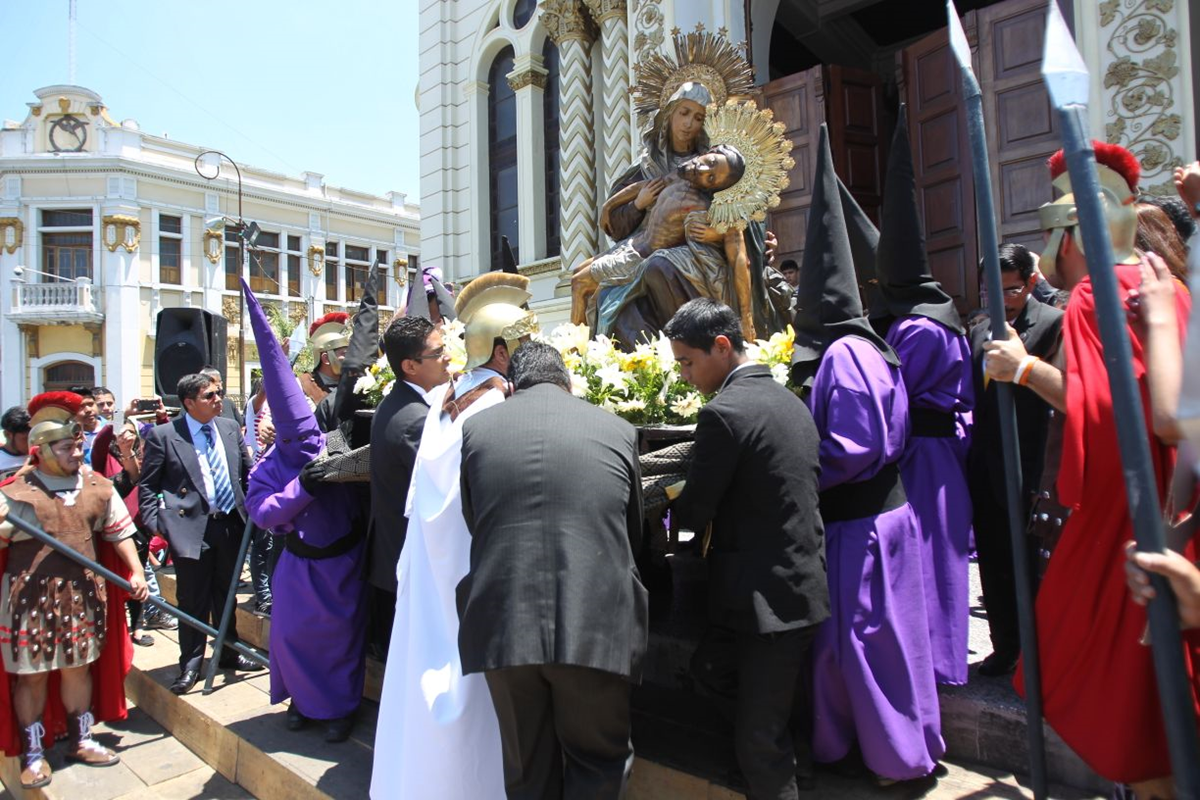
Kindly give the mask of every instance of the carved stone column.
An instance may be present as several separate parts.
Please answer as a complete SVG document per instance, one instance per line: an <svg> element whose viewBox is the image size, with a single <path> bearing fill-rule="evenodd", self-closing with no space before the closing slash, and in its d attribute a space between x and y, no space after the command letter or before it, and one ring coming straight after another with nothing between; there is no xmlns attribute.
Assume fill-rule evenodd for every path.
<svg viewBox="0 0 1200 800"><path fill-rule="evenodd" d="M563 269L568 272L598 252L597 239L598 210L595 201L595 139L593 126L590 46L593 36L580 0L542 0L541 9L543 23L560 52L560 142L561 184L560 188L561 258Z"/></svg>
<svg viewBox="0 0 1200 800"><path fill-rule="evenodd" d="M530 213L520 213L518 221L518 260L524 264L543 259L546 254L546 201L544 125L543 120L543 95L547 73L538 54L524 54L516 59L514 69L506 77L516 97L517 138L526 144L518 149L517 158L519 208Z"/></svg>
<svg viewBox="0 0 1200 800"><path fill-rule="evenodd" d="M585 0L589 10L600 26L604 83L603 88L604 149L605 157L602 193L607 193L614 183L630 166L632 157L632 134L629 92L629 48L626 0Z"/></svg>

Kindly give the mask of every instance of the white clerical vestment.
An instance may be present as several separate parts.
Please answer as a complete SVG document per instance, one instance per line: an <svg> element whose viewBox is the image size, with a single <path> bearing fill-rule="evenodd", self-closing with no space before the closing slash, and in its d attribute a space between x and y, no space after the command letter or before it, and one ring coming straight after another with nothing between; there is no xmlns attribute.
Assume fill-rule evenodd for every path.
<svg viewBox="0 0 1200 800"><path fill-rule="evenodd" d="M505 399L501 391L490 389L453 420L440 410L450 383L433 389L426 398L430 406L412 476L407 503L408 529L397 567L397 601L376 734L370 796L377 800L501 800L505 797L501 743L498 722L483 674L462 675L458 646L459 620L456 605L456 587L469 570L470 536L462 515L460 484L462 426L469 417ZM454 389L458 397L499 373L479 367L459 379Z"/></svg>

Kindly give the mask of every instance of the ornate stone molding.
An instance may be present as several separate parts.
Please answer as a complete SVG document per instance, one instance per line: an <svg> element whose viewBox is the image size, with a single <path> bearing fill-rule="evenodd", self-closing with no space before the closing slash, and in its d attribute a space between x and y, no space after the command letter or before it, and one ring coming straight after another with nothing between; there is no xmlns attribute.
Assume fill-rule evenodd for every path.
<svg viewBox="0 0 1200 800"><path fill-rule="evenodd" d="M407 258L401 257L394 260L392 264L393 270L393 277L398 287L404 287L407 283L407 267L409 262Z"/></svg>
<svg viewBox="0 0 1200 800"><path fill-rule="evenodd" d="M636 0L637 5L634 16L633 57L634 62L640 61L658 50L664 42L665 17L663 13L660 0Z"/></svg>
<svg viewBox="0 0 1200 800"><path fill-rule="evenodd" d="M626 0L584 0L593 18L601 25L610 18L625 19L627 12Z"/></svg>
<svg viewBox="0 0 1200 800"><path fill-rule="evenodd" d="M18 217L0 217L0 249L12 255L23 243L24 224Z"/></svg>
<svg viewBox="0 0 1200 800"><path fill-rule="evenodd" d="M560 44L560 79L559 83L561 191L560 233L562 264L565 269L572 270L580 263L598 252L595 158L596 148L596 134L593 116L592 61L589 45L584 40L569 39Z"/></svg>
<svg viewBox="0 0 1200 800"><path fill-rule="evenodd" d="M310 271L313 276L318 278L322 276L325 265L325 247L318 245L310 245L307 252L307 258Z"/></svg>
<svg viewBox="0 0 1200 800"><path fill-rule="evenodd" d="M210 263L215 265L219 263L222 257L223 243L223 234L217 231L208 229L204 230L203 243L204 254Z"/></svg>
<svg viewBox="0 0 1200 800"><path fill-rule="evenodd" d="M537 88L544 89L547 81L547 74L545 70L538 70L532 67L522 72L516 72L510 73L507 77L508 83L510 87L514 92L530 86L536 86Z"/></svg>
<svg viewBox="0 0 1200 800"><path fill-rule="evenodd" d="M103 240L105 245L110 252L114 252L119 248L124 248L129 254L136 251L140 242L140 220L137 216L120 214L105 215L102 219Z"/></svg>
<svg viewBox="0 0 1200 800"><path fill-rule="evenodd" d="M1105 46L1104 107L1106 141L1126 146L1137 156L1142 166L1141 189L1156 194L1175 194L1171 177L1173 167L1184 164L1182 134L1183 119L1178 110L1185 107L1189 98L1182 97L1177 32L1174 26L1176 0L1105 0L1098 5L1100 37Z"/></svg>
<svg viewBox="0 0 1200 800"><path fill-rule="evenodd" d="M241 300L240 295L226 295L222 297L222 314L228 321L233 322L239 319L241 307Z"/></svg>
<svg viewBox="0 0 1200 800"><path fill-rule="evenodd" d="M585 13L580 0L543 0L541 6L542 22L553 41L560 47L566 42L574 40L586 44L594 39L594 30L589 17Z"/></svg>

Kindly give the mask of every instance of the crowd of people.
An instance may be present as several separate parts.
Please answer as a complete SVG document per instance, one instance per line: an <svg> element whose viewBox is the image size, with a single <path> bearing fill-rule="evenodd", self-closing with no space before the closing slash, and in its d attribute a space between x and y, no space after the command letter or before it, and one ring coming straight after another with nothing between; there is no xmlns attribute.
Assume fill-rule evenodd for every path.
<svg viewBox="0 0 1200 800"><path fill-rule="evenodd" d="M1174 796L1151 651L1141 642L1154 572L1169 579L1185 629L1200 628L1200 585L1191 512L1197 501L1197 452L1184 389L1191 294L1187 285L1200 209L1200 162L1175 171L1179 199L1139 195L1137 159L1118 146L1095 146L1145 420L1114 420L1094 295L1062 155L1050 159L1050 178L1065 194L1042 211L1048 244L1040 256L1013 242L999 251L1006 338L993 336L985 314L962 315L927 261L902 108L877 230L840 183L822 127L802 263L782 263L796 338L788 388L747 356L745 313L708 297L689 298L663 326L684 380L710 398L698 415L685 480L665 488L674 524L694 532L708 564L708 628L691 661L692 678L731 722L737 762L752 798L792 798L815 785L815 763L890 783L936 777L944 752L938 686L968 683L969 560L977 557L993 648L976 673L1025 685L1010 521L1028 527L1045 719L1092 768L1141 799ZM23 787L50 783L44 749L68 733L68 760L106 766L118 758L90 735L93 723L125 713L121 680L134 647L155 644L143 631L179 625L154 604L156 567L173 564L179 610L215 625L245 565L237 559L248 521L255 524L249 563L256 612L270 617L271 701L288 703L286 727L321 726L329 743L349 738L361 698L368 652L386 663L370 793L376 798L618 798L632 770L630 693L645 669L650 601L637 567L645 521L636 429L576 397L562 355L539 338L525 276L486 272L452 296L430 271L402 314L380 329L373 273L358 315L323 316L308 331L316 366L298 378L254 293L244 289L263 374L241 410L226 402L223 375L209 367L179 380L175 417L159 400L133 399L118 422L114 393L100 386L45 393L1 416L0 647L8 679L0 689L12 712L0 720L0 746L21 757ZM1134 549L1116 424L1145 424L1171 551L1145 554ZM1013 385L1022 481L1018 506L1007 499L997 385ZM30 536L13 521L29 522L129 579L128 594ZM203 671L207 637L184 625L173 693L191 692ZM383 349L395 385L368 417L354 384ZM1187 629L1183 647L1194 710L1200 711L1200 638ZM452 377L443 316L463 323L466 367ZM235 619L217 666L246 672L264 668L229 645L239 641Z"/></svg>

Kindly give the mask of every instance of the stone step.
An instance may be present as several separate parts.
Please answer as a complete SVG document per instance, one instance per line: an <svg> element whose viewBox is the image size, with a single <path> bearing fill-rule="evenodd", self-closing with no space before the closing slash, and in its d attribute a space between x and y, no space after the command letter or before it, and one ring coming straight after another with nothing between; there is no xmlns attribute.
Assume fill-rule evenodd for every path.
<svg viewBox="0 0 1200 800"><path fill-rule="evenodd" d="M205 699L198 688L185 698L177 698L165 689L176 674L174 632L156 632L172 642L137 661L138 677L127 684L132 694L185 743L225 776L260 796L287 786L289 797L364 797L369 786L370 756L383 672L382 665L370 658L362 715L352 739L362 753L324 744L316 730L297 734L285 731L283 706L269 707L267 675L219 674L217 691ZM707 701L691 693L680 679L698 634L687 602L671 606L670 618L655 619L647 665L647 682L634 693L634 744L639 755L630 797L741 797L727 787L734 762L731 735ZM952 773L940 785L966 787L979 780L1017 783L1012 774L1027 771L1024 709L1006 679L983 679L973 674L970 685L943 689L943 723ZM1107 793L1107 788L1047 727L1048 771L1053 782L1062 786L1053 796L1084 796ZM238 629L246 643L265 649L271 620L254 616L250 595L239 596ZM174 600L174 577L164 571L159 578L164 597ZM149 655L162 655L171 654L158 665L142 667ZM676 581L686 583L688 566L679 566ZM824 796L829 781L845 780L823 774L821 786ZM343 763L348 754L356 767L348 771ZM861 792L860 782L852 782L846 791ZM359 776L358 782L344 780L349 771Z"/></svg>
<svg viewBox="0 0 1200 800"><path fill-rule="evenodd" d="M27 790L20 789L20 766L17 758L3 758L0 778L6 790L0 796L20 800L180 800L200 797L221 800L247 800L253 795L223 777L170 734L142 709L131 706L127 720L98 724L95 728L96 740L121 754L121 762L111 767L93 768L64 762L65 743L58 743L46 753L53 772L52 784L41 789Z"/></svg>

